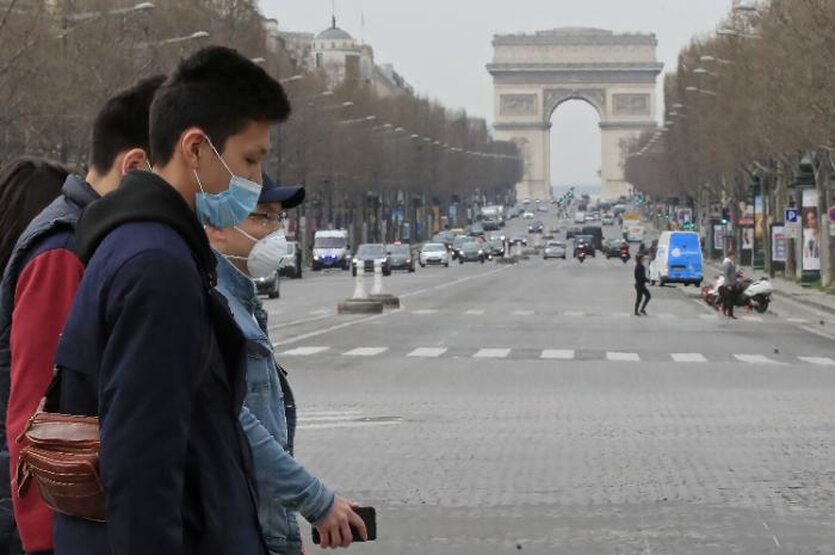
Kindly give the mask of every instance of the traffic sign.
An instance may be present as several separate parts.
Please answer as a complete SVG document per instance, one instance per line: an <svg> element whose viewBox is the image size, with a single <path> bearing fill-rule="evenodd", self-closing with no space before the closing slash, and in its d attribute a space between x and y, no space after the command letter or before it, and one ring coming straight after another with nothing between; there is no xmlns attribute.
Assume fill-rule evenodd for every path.
<svg viewBox="0 0 835 555"><path fill-rule="evenodd" d="M786 225L799 225L800 221L799 220L799 213L797 209L791 208L787 208L789 209L785 209L785 221Z"/></svg>

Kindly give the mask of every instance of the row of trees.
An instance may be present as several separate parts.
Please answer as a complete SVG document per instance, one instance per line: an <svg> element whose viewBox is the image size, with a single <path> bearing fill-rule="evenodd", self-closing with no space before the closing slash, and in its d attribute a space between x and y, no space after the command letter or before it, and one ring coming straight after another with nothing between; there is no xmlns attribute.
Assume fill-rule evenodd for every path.
<svg viewBox="0 0 835 555"><path fill-rule="evenodd" d="M835 73L832 65L835 55L835 0L773 0L737 5L713 36L698 38L680 52L677 70L665 78L666 115L663 129L645 134L630 145L626 168L627 177L638 189L657 197L690 197L706 209L710 204L732 207L736 221L741 200L750 202L753 182L763 185L765 205L772 222L782 220L782 208L797 199L794 187L801 169L812 171L819 191L819 214L823 214L831 199L832 177L835 173ZM829 267L822 267L823 282L831 283L833 273Z"/></svg>
<svg viewBox="0 0 835 555"><path fill-rule="evenodd" d="M293 106L293 117L276 131L274 155L268 162L268 171L285 182L304 183L319 212L312 215L320 226L342 224L348 219L368 221L364 206L380 207L372 216L382 221L412 206L413 220L419 207L436 206L435 213L446 212L447 205L461 200L508 195L521 173L521 163L514 144L493 141L483 120L468 117L465 112L452 112L438 103L410 95L380 99L363 80L350 80L329 91L326 77L299 65L270 31L254 0L181 0L149 3L129 0L0 0L0 99L0 163L20 154L42 155L80 166L87 160L92 119L101 103L112 93L147 75L169 72L180 58L209 43L232 46L259 63L284 83Z"/></svg>

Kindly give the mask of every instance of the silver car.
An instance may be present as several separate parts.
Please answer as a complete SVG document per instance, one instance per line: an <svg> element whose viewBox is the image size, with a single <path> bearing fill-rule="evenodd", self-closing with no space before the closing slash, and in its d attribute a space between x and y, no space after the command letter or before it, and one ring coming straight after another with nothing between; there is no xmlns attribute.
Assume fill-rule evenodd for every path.
<svg viewBox="0 0 835 555"><path fill-rule="evenodd" d="M421 249L419 255L419 263L422 268L426 267L428 265L442 265L449 268L450 256L447 246L442 243L426 243Z"/></svg>
<svg viewBox="0 0 835 555"><path fill-rule="evenodd" d="M546 243L545 248L543 252L543 259L556 258L566 259L566 255L567 249L566 244L558 241L550 241Z"/></svg>

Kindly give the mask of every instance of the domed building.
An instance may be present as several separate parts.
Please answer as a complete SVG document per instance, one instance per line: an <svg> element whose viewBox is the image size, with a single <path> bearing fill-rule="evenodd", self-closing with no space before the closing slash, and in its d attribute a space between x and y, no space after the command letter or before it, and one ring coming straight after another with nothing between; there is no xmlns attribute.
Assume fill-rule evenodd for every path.
<svg viewBox="0 0 835 555"><path fill-rule="evenodd" d="M373 51L370 46L360 44L347 32L337 26L335 17L333 17L331 26L316 35L313 44L313 69L324 70L327 74L330 85L335 86L347 80L363 79L367 80L372 77L374 66Z"/></svg>

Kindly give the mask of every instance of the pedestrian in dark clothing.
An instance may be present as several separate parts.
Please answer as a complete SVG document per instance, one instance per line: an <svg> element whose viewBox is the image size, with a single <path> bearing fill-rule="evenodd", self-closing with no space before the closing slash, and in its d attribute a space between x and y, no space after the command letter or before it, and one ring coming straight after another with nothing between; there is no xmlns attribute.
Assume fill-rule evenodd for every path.
<svg viewBox="0 0 835 555"><path fill-rule="evenodd" d="M646 307L651 299L651 295L646 285L649 281L646 275L646 270L643 263L645 256L639 253L636 257L636 264L634 272L636 296L634 311L635 316L647 316Z"/></svg>
<svg viewBox="0 0 835 555"><path fill-rule="evenodd" d="M2 405L4 430L12 463L3 477L6 485L10 480L16 526L27 553L49 553L53 548L52 510L44 503L37 488L29 487L25 496L19 496L16 468L21 445L16 440L35 411L52 377L57 344L83 273L83 265L72 250L70 243L75 227L84 208L102 195L115 190L124 174L133 169L148 167L148 114L153 96L165 77L159 76L143 80L134 86L111 97L97 114L93 127L90 168L85 177L64 172L65 180L58 186L59 196L45 209L34 217L15 245L0 291L0 385L9 402Z"/></svg>
<svg viewBox="0 0 835 555"><path fill-rule="evenodd" d="M150 111L150 143L153 171L128 173L116 191L86 208L75 235L76 251L87 266L55 356L60 376L60 412L98 416L101 440L99 470L104 497L105 523L93 522L62 513L55 516L55 550L59 555L226 555L231 554L266 555L267 549L258 519L255 478L249 444L238 419L247 389L245 340L217 290L216 260L203 227L228 228L239 224L254 210L260 192L261 164L270 152L270 128L289 116L289 104L281 85L251 60L228 48L208 47L183 60L159 90Z"/></svg>

